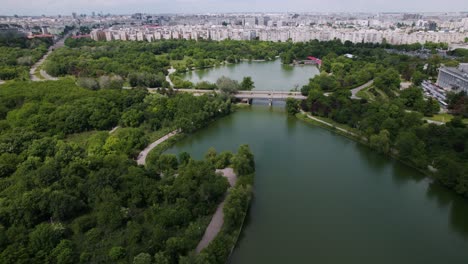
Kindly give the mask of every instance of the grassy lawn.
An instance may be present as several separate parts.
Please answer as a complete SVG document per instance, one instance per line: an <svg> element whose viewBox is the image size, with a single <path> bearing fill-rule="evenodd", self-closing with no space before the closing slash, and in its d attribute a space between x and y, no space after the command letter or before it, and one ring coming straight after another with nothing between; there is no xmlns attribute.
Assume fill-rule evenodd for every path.
<svg viewBox="0 0 468 264"><path fill-rule="evenodd" d="M339 128L352 132L359 135L360 131L347 125L343 124L341 124L329 118L322 117L316 116L314 114L314 117L325 122L329 123L338 128Z"/></svg>
<svg viewBox="0 0 468 264"><path fill-rule="evenodd" d="M387 95L382 91L378 89L373 86L370 86L360 91L356 94L357 96L368 100L369 101L388 101L389 99Z"/></svg>
<svg viewBox="0 0 468 264"><path fill-rule="evenodd" d="M146 135L148 135L150 142L151 143L161 138L167 134L168 134L176 129L174 128L163 128L157 131L145 131Z"/></svg>
<svg viewBox="0 0 468 264"><path fill-rule="evenodd" d="M332 125L337 128L340 128L346 130L355 134L360 134L360 131L345 124L341 124L329 118L321 117L314 115L313 116L313 117L328 123ZM318 125L323 126L330 129L332 127L326 126L326 125L309 118L306 115L298 114L298 117L300 117L300 119L305 120L311 123L317 124Z"/></svg>
<svg viewBox="0 0 468 264"><path fill-rule="evenodd" d="M65 141L69 142L73 142L76 143L81 146L87 146L89 139L93 136L99 133L106 133L110 135L109 131L105 130L101 131L95 130L93 131L87 131L85 132L68 135L65 140ZM151 143L157 140L167 134L171 132L176 129L170 128L164 128L157 131L153 131L145 130L145 134L148 136L149 140L150 144Z"/></svg>
<svg viewBox="0 0 468 264"><path fill-rule="evenodd" d="M87 131L85 132L68 135L65 140L65 141L69 142L73 142L76 143L81 146L86 146L88 142L89 138L96 134L100 132L109 132L107 131L99 131L96 130L92 131Z"/></svg>
<svg viewBox="0 0 468 264"><path fill-rule="evenodd" d="M434 115L433 117L424 117L424 119L429 120L437 121L439 122L443 122L445 123L451 121L454 117L453 115L445 113L441 114ZM464 118L463 121L463 123L468 124L468 119L466 118Z"/></svg>
<svg viewBox="0 0 468 264"><path fill-rule="evenodd" d="M34 75L38 78L42 80L45 79L40 73L40 72L42 69L42 65L38 67L34 73Z"/></svg>

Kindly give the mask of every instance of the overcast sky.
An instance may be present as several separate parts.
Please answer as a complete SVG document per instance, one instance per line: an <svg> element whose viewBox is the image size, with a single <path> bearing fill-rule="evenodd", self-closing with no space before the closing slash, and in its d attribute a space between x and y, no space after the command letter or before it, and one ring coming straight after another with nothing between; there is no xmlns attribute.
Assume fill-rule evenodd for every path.
<svg viewBox="0 0 468 264"><path fill-rule="evenodd" d="M331 11L340 12L382 12L386 11L415 12L468 11L468 0L343 0L164 0L50 0L0 0L0 15L40 15L69 14L73 12L90 14L92 11L117 14L129 14L137 12L148 13L196 13L219 12L327 12Z"/></svg>

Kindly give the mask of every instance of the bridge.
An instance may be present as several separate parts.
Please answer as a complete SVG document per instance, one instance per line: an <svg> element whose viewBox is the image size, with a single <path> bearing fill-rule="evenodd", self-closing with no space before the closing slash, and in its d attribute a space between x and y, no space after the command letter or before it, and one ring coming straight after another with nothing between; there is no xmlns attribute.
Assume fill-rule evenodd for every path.
<svg viewBox="0 0 468 264"><path fill-rule="evenodd" d="M245 101L249 103L254 99L268 100L270 105L271 105L273 101L284 101L288 98L292 98L298 100L304 100L308 98L299 92L285 91L268 91L262 90L264 91L239 91L232 96L242 101ZM195 95L199 95L216 92L217 93L221 92L218 90L209 90L187 89L174 89L174 91L179 92L184 92L191 93ZM149 88L148 91L153 92L158 88Z"/></svg>
<svg viewBox="0 0 468 264"><path fill-rule="evenodd" d="M273 103L273 101L284 101L289 98L292 98L298 100L304 100L308 97L303 96L300 92L278 91L239 91L238 93L234 94L234 97L243 101L247 103L251 104L252 100L255 99L268 100L270 107Z"/></svg>

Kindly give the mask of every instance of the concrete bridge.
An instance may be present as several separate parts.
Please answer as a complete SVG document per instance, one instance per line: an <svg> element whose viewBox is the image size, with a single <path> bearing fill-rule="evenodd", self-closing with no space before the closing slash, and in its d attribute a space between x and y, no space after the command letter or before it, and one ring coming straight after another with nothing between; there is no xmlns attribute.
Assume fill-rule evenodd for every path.
<svg viewBox="0 0 468 264"><path fill-rule="evenodd" d="M270 106L273 101L284 101L288 98L292 98L298 100L304 100L308 98L299 92L285 91L268 91L264 90L262 91L239 91L235 94L233 96L241 101L245 101L249 103L254 99L258 99L269 100ZM177 92L183 92L192 93L195 95L200 95L208 93L212 93L214 92L219 93L219 90L208 90L186 89L173 89ZM147 90L154 92L158 88L150 88Z"/></svg>
<svg viewBox="0 0 468 264"><path fill-rule="evenodd" d="M270 107L273 103L273 101L284 101L289 98L292 98L298 100L304 100L308 97L303 96L300 92L278 91L239 91L238 93L234 94L234 97L243 101L247 103L251 104L253 99L257 99L268 100Z"/></svg>

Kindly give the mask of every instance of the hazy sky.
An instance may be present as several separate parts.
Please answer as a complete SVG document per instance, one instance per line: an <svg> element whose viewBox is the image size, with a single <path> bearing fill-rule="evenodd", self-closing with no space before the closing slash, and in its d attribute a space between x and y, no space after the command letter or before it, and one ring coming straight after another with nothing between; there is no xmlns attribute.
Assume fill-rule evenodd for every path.
<svg viewBox="0 0 468 264"><path fill-rule="evenodd" d="M34 15L69 14L73 12L84 13L98 12L120 14L129 14L137 12L150 13L171 13L226 12L304 12L326 12L330 11L343 12L369 11L374 12L389 11L413 12L468 11L468 0L448 0L444 1L438 0L0 0L0 15Z"/></svg>

